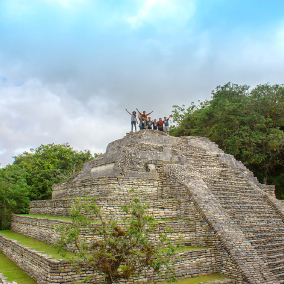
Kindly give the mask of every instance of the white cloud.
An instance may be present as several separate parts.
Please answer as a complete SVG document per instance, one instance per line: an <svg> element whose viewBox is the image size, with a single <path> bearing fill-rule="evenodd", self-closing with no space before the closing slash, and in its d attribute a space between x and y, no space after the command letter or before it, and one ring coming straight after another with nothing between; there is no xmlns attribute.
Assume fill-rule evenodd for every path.
<svg viewBox="0 0 284 284"><path fill-rule="evenodd" d="M88 101L84 103L73 98L64 92L64 87L59 86L52 89L44 85L38 80L34 79L24 83L21 87L16 87L11 84L4 84L0 85L0 135L1 139L0 144L0 163L4 166L8 163L12 163L12 156L20 154L32 148L36 148L42 144L55 143L60 144L68 142L73 147L78 150L82 150L89 149L94 152L103 152L109 142L122 136L122 133L127 131L126 126L116 125L112 123L113 118L110 116L110 112L114 105L111 100L107 100L100 94L96 94Z"/></svg>
<svg viewBox="0 0 284 284"><path fill-rule="evenodd" d="M140 6L135 14L127 17L127 22L134 28L142 27L141 26L146 23L150 23L154 25L162 21L169 21L168 26L175 26L184 25L188 19L189 19L193 16L195 12L195 8L194 1L190 0L185 1L183 0L144 0ZM163 28L167 28L167 24L161 27Z"/></svg>

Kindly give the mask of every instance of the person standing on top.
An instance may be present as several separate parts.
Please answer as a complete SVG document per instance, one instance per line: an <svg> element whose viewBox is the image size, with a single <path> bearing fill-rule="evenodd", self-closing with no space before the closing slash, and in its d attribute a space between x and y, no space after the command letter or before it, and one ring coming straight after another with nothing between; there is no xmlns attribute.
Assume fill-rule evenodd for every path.
<svg viewBox="0 0 284 284"><path fill-rule="evenodd" d="M151 117L148 117L147 124L147 129L152 129L152 124Z"/></svg>
<svg viewBox="0 0 284 284"><path fill-rule="evenodd" d="M159 120L157 124L158 125L158 129L159 131L163 131L163 123L162 118L159 118Z"/></svg>
<svg viewBox="0 0 284 284"><path fill-rule="evenodd" d="M146 114L146 113L144 110L142 114L136 107L136 109L138 112L140 116L143 120L147 121L148 119L147 120L148 115L149 115L154 111L149 112L151 113Z"/></svg>
<svg viewBox="0 0 284 284"><path fill-rule="evenodd" d="M153 130L157 130L157 123L156 119L154 119L153 124Z"/></svg>
<svg viewBox="0 0 284 284"><path fill-rule="evenodd" d="M146 129L146 120L142 119L141 115L140 117L139 115L139 126L140 130Z"/></svg>
<svg viewBox="0 0 284 284"><path fill-rule="evenodd" d="M136 125L138 122L137 118L136 117L136 111L133 111L131 114L126 108L126 110L131 116L131 132L133 132L133 125L135 128L135 132L137 131L136 126Z"/></svg>
<svg viewBox="0 0 284 284"><path fill-rule="evenodd" d="M171 114L168 118L164 117L164 119L163 123L165 127L164 128L165 133L166 131L166 134L169 134L169 127L170 129L169 124L169 120L172 115Z"/></svg>

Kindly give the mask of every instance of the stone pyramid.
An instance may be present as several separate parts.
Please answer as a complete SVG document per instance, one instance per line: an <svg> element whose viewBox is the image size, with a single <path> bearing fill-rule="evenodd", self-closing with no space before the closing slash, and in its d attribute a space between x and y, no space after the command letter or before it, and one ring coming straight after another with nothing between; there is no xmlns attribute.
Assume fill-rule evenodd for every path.
<svg viewBox="0 0 284 284"><path fill-rule="evenodd" d="M103 209L104 214L114 214L120 218L120 205L124 203L131 189L134 188L140 199L150 204L149 212L159 221L154 236L170 227L174 230L169 236L174 242L183 240L185 246L205 247L201 249L193 249L179 253L179 260L176 266L177 277L195 276L219 272L231 278L223 283L284 283L284 206L275 198L273 186L262 185L244 165L225 153L214 143L204 137L172 137L158 131L144 130L134 133L129 133L123 138L109 144L105 153L85 164L82 170L68 182L53 186L52 200L34 201L30 203L30 213L46 216L67 216L77 197L97 197L97 202ZM74 272L68 262L54 259L24 247L0 235L0 249L40 283L74 283L82 277ZM59 236L54 227L69 221L14 215L11 230L50 243L55 243ZM148 282L155 277L150 272L140 281ZM86 275L94 273L87 267L83 274ZM83 235L88 238L88 231ZM102 280L98 277L98 284Z"/></svg>

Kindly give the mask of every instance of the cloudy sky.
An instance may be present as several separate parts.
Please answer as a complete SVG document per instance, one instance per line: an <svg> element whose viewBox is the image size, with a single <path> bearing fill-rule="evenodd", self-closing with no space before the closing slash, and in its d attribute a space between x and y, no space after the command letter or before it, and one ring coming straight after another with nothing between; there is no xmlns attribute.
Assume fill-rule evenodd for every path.
<svg viewBox="0 0 284 284"><path fill-rule="evenodd" d="M280 0L0 0L0 162L2 167L13 162L13 157L42 144L67 142L76 150L89 149L93 152L104 152L108 142L121 138L130 130L130 116L126 113L125 108L131 111L135 109L150 111L154 110L152 117L156 118L170 114L175 104L188 106L192 101L210 99L212 90L217 86L230 82L253 86L264 83L279 84L284 83L284 1Z"/></svg>

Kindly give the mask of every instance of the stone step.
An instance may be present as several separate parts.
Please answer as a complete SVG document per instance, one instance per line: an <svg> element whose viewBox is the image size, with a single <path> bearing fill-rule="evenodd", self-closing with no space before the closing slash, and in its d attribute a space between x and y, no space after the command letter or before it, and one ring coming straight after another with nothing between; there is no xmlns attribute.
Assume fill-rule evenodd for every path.
<svg viewBox="0 0 284 284"><path fill-rule="evenodd" d="M276 261L282 261L284 258L284 252L282 255L281 253L279 254L276 253L272 255L267 255L264 257L260 257L264 260L266 260L264 261L268 263L268 264L273 262L273 258L275 262Z"/></svg>
<svg viewBox="0 0 284 284"><path fill-rule="evenodd" d="M284 255L282 255L282 259L274 261L269 261L271 262L267 261L266 260L266 264L270 267L274 267L276 265L283 265L284 267Z"/></svg>
<svg viewBox="0 0 284 284"><path fill-rule="evenodd" d="M243 208L243 206L247 206L249 209L250 205L252 208L255 208L255 206L259 206L259 204L263 204L263 207L272 209L271 208L267 203L263 203L263 201L257 200L253 200L253 199L248 202L245 198L232 201L232 198L228 197L221 197L215 196L223 206L233 208Z"/></svg>
<svg viewBox="0 0 284 284"><path fill-rule="evenodd" d="M211 188L217 189L220 188L226 188L230 191L236 191L234 190L243 191L250 191L252 192L256 190L246 183L239 182L235 182L229 181L231 182L220 180L215 180L209 179L208 182L210 184Z"/></svg>
<svg viewBox="0 0 284 284"><path fill-rule="evenodd" d="M254 210L260 212L269 212L275 214L275 210L273 210L273 209L270 205L266 204L261 204L253 203L255 204L248 203L236 204L232 203L231 205L234 205L234 208L231 210L237 211L239 210L243 212L249 210ZM223 207L226 209L227 206L228 208L229 211L231 207L230 205L228 206L224 205Z"/></svg>
<svg viewBox="0 0 284 284"><path fill-rule="evenodd" d="M259 192L256 191L249 188L241 187L230 185L223 185L209 184L208 182L209 187L213 192L222 194L226 195L230 194L234 194L234 196L243 195L243 196L254 197L261 196Z"/></svg>
<svg viewBox="0 0 284 284"><path fill-rule="evenodd" d="M259 244L257 243L253 243L253 246L258 248L263 251L264 249L264 251L269 250L272 248L274 249L275 248L281 248L279 249L283 248L284 250L284 244L283 242L279 243L280 242L267 243L264 242Z"/></svg>
<svg viewBox="0 0 284 284"><path fill-rule="evenodd" d="M264 209L253 208L249 207L249 208L244 207L238 208L240 207L235 208L227 206L222 206L226 211L228 213L233 216L237 216L235 217L242 216L251 216L254 218L258 216L270 216L270 217L275 219L275 218L280 220L281 218L277 216L273 210L268 210L267 208L266 212Z"/></svg>
<svg viewBox="0 0 284 284"><path fill-rule="evenodd" d="M236 207L223 205L222 206L226 211L226 212L234 214L238 216L239 214L245 216L260 215L269 216L273 216L273 218L282 219L270 208L262 208L258 207L246 206L245 205Z"/></svg>
<svg viewBox="0 0 284 284"><path fill-rule="evenodd" d="M278 272L280 269L280 272L284 271L284 266L280 266L278 267L270 268L269 267L270 271L274 272Z"/></svg>
<svg viewBox="0 0 284 284"><path fill-rule="evenodd" d="M250 197L249 195L231 194L222 194L214 193L213 191L214 196L222 201L223 201L229 204L234 204L239 205L237 204L246 205L260 205L269 206L266 200L265 200L260 196L254 196Z"/></svg>
<svg viewBox="0 0 284 284"><path fill-rule="evenodd" d="M258 253L261 254L262 254L267 257L267 256L271 256L278 255L280 253L284 254L284 246L282 247L273 247L275 248L271 247L266 249L266 250L263 248L258 248Z"/></svg>
<svg viewBox="0 0 284 284"><path fill-rule="evenodd" d="M263 222L259 222L257 221L254 223L251 222L247 223L243 223L242 221L238 220L236 220L238 224L245 232L250 233L258 234L262 232L273 232L273 234L278 233L276 232L282 233L284 232L284 228L282 223ZM279 228L278 226L280 225L281 227ZM266 226L265 227L265 228L262 227ZM263 228L260 228L261 227Z"/></svg>
<svg viewBox="0 0 284 284"><path fill-rule="evenodd" d="M252 244L256 244L260 242L260 243L271 242L281 243L284 244L284 240L283 235L279 235L275 236L276 235L269 236L265 238L261 237L257 235L253 235L255 236L247 236L247 238Z"/></svg>
<svg viewBox="0 0 284 284"><path fill-rule="evenodd" d="M268 248L272 247L272 248L277 246L278 247L284 248L284 240L279 237L279 236L274 238L268 239L250 239L248 240L256 246L260 246L259 247L263 246Z"/></svg>
<svg viewBox="0 0 284 284"><path fill-rule="evenodd" d="M222 188L215 188L209 185L209 188L212 193L214 193L214 195L222 197L241 198L245 198L251 200L251 199L255 199L264 200L263 196L261 195L257 192L252 192L248 190L236 189L229 189L228 187Z"/></svg>
<svg viewBox="0 0 284 284"><path fill-rule="evenodd" d="M258 234L253 236L253 237L257 237L266 239L270 239L276 237L278 237L280 240L282 237L284 241L284 231L282 232L278 232L278 234L275 234L277 233L270 230L269 231L263 232L260 233L258 230Z"/></svg>
<svg viewBox="0 0 284 284"><path fill-rule="evenodd" d="M273 216L272 214L266 213L259 213L252 210L251 212L233 212L233 210L229 210L231 211L226 211L231 217L240 221L243 221L248 223L252 221L253 223L256 222L262 221L267 222L272 222L274 221L281 224L282 222L283 224L282 219L281 219L277 216Z"/></svg>
<svg viewBox="0 0 284 284"><path fill-rule="evenodd" d="M282 282L279 283L284 283L284 272L282 273L277 274L277 278Z"/></svg>

